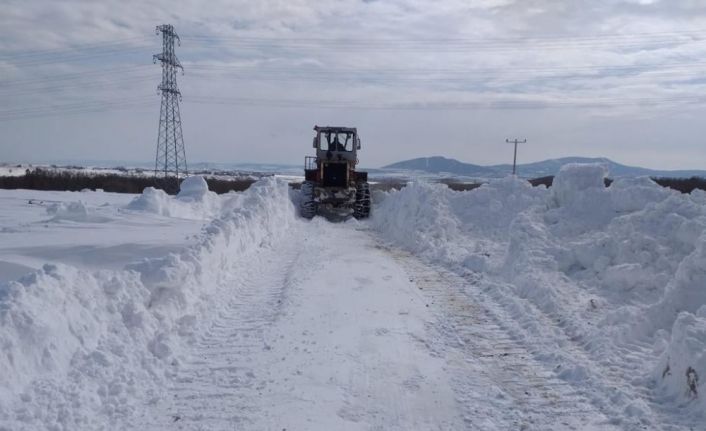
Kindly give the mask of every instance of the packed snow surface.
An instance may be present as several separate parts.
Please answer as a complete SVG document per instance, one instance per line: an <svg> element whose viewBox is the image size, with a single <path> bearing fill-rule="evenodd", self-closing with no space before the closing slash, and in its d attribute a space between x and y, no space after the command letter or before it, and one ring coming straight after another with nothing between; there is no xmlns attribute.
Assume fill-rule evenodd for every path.
<svg viewBox="0 0 706 431"><path fill-rule="evenodd" d="M509 176L471 191L455 192L442 185L414 181L398 192L376 192L372 219L333 224L322 219L300 220L295 211L296 194L283 180L261 179L245 192L216 196L199 176L186 179L177 197L149 188L137 196L92 192L0 191L0 429L247 429L361 429L529 429L704 429L706 407L703 388L706 371L706 193L681 194L659 187L647 178L620 179L605 187L606 170L598 165L566 165L549 190Z"/></svg>

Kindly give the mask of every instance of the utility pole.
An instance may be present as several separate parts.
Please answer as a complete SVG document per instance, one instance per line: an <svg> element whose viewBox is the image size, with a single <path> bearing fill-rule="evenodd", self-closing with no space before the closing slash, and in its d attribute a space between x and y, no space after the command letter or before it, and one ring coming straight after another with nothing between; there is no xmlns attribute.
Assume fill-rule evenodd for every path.
<svg viewBox="0 0 706 431"><path fill-rule="evenodd" d="M512 174L516 176L516 170L517 150L517 144L520 143L525 143L528 141L525 139L521 140L521 141L517 139L512 140L506 139L506 143L514 143L514 152L513 165L513 169Z"/></svg>
<svg viewBox="0 0 706 431"><path fill-rule="evenodd" d="M162 34L163 42L163 52L153 56L153 62L161 61L162 71L162 81L158 88L161 93L161 104L156 158L155 165L155 178L157 185L162 187L167 193L175 193L179 190L180 176L186 176L187 168L180 116L179 105L181 95L176 82L177 69L181 69L183 74L183 68L175 54L175 39L180 45L180 40L172 25L165 24L156 27L156 35Z"/></svg>

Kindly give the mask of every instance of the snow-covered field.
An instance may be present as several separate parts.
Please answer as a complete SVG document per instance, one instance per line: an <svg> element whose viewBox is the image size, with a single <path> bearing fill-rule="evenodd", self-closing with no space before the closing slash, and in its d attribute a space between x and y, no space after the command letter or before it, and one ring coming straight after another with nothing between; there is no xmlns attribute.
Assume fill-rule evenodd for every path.
<svg viewBox="0 0 706 431"><path fill-rule="evenodd" d="M46 163L34 164L16 164L0 163L0 177L7 176L23 176L27 170L32 171L36 169L61 173L77 174L84 176L117 175L123 177L152 177L154 173L154 167L145 165L137 166L133 163L122 165L118 162L105 161L94 165L86 165L79 163L67 165L63 164L59 165ZM265 176L275 176L280 178L301 180L301 168L297 168L274 165L246 164L218 164L196 163L189 166L191 173L215 179L238 181L257 180Z"/></svg>
<svg viewBox="0 0 706 431"><path fill-rule="evenodd" d="M620 179L605 189L603 167L592 165L568 165L558 175L552 189L530 187L525 181L510 178L494 181L470 192L453 192L444 185L415 182L400 191L376 192L372 219L333 224L319 218L307 222L296 216L297 195L281 180L265 177L243 193L213 195L198 176L190 178L175 198L149 188L140 195L0 190L0 430L87 429L399 430L706 429L706 404L702 388L706 373L706 192L684 195L659 187L647 179Z"/></svg>

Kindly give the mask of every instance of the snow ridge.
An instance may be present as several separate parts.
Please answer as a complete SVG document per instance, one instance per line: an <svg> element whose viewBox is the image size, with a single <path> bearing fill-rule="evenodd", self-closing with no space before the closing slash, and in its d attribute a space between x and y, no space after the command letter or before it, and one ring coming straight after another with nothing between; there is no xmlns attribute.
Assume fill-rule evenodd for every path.
<svg viewBox="0 0 706 431"><path fill-rule="evenodd" d="M610 187L604 187L605 169L602 165L568 164L561 169L551 189L529 187L526 182L511 177L491 182L469 192L453 192L444 185L413 183L398 192L390 192L376 207L370 224L384 239L459 274L481 279L482 290L468 289L495 303L498 315L506 315L508 328L517 338L537 346L536 358L582 390L602 394L614 393L612 397L593 395L593 402L615 423L627 428L691 426L704 420L705 398L698 393L706 373L706 296L706 204L702 191L686 195L664 189L647 178L616 180Z"/></svg>
<svg viewBox="0 0 706 431"><path fill-rule="evenodd" d="M209 292L205 290L234 259L243 259L286 233L289 224L296 218L287 183L267 177L243 193L227 195L219 203L220 215L206 226L198 244L179 253L130 265L120 271L85 271L65 265L46 265L40 270L18 281L0 284L0 416L0 428L111 429L116 421L129 416L136 409L133 403L154 398L165 378L165 369L176 359L181 339L189 335L209 309ZM202 188L198 180L192 180L186 192L169 203L189 210L192 217L202 210L201 217L213 210L213 196ZM146 202L158 195L156 191L147 189L135 202ZM148 205L141 208L133 201L130 210L151 210Z"/></svg>

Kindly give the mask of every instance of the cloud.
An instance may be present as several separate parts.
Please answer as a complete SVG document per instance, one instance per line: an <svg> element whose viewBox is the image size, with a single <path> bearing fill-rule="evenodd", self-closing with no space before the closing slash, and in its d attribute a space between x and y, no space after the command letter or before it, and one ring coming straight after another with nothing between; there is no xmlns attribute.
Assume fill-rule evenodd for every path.
<svg viewBox="0 0 706 431"><path fill-rule="evenodd" d="M112 115L123 99L141 108L125 105L135 124L144 127L144 141L126 145L126 156L152 153L154 119L142 121L149 112L149 97L159 102L154 90L159 80L159 66L151 65L151 55L161 49L154 27L169 21L183 38L177 53L185 67L185 75L178 78L184 97L183 107L197 118L183 117L189 153L201 159L217 158L220 150L230 151L234 135L256 139L258 131L241 129L280 127L295 134L277 133L278 140L306 142L311 124L322 118L348 123L356 119L370 125L369 135L385 140L384 148L373 148L370 157L381 165L412 150L423 156L429 136L439 136L435 148L471 162L477 151L462 152L459 142L470 138L451 129L467 130L464 117L483 117L484 140L495 133L500 141L509 116L532 132L562 140L550 131L542 132L535 125L572 124L587 135L560 155L591 153L591 137L600 135L584 124L589 119L617 131L615 142L624 142L626 129L606 116L625 119L659 118L660 127L670 129L670 118L702 109L697 97L703 88L705 41L706 7L701 1L555 0L443 0L432 2L417 0L289 0L184 2L152 1L6 1L0 21L0 93L8 103L0 111L0 133L6 146L13 138L12 152L20 159L34 153L62 155L39 150L53 132L56 121L42 120L55 107L85 105L75 116L101 116L101 126L119 128L128 115ZM88 150L91 159L105 153L77 131L65 132L66 150L77 157ZM272 155L266 150L247 148L249 160L277 157L279 162L296 158L305 147ZM211 121L216 118L239 126L239 131L222 131ZM544 143L545 155L551 155L559 142ZM502 154L491 146L483 157L492 159ZM685 155L684 163L702 163L700 156ZM85 120L85 136L95 136L92 123ZM118 140L105 137L105 146ZM405 133L386 130L393 125ZM34 127L20 126L31 121Z"/></svg>

